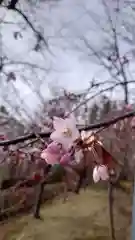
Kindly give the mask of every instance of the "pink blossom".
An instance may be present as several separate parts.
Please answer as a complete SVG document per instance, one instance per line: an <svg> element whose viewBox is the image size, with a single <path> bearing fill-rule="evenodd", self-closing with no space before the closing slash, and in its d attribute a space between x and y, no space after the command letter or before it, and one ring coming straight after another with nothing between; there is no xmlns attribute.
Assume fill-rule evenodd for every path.
<svg viewBox="0 0 135 240"><path fill-rule="evenodd" d="M54 129L58 131L62 129L60 128L63 128L65 125L65 120L63 119L58 117L54 117L53 120L53 125Z"/></svg>
<svg viewBox="0 0 135 240"><path fill-rule="evenodd" d="M50 137L51 139L52 140L62 144L63 148L67 151L73 144L73 143L76 139L80 137L80 134L76 126L76 122L74 117L72 116L69 117L64 119L60 118L54 118L53 125L55 130L51 135Z"/></svg>
<svg viewBox="0 0 135 240"><path fill-rule="evenodd" d="M41 152L41 158L43 159L49 164L53 165L59 163L59 162L61 158L64 153L64 152L61 148L61 147L58 143L54 142L53 142L49 144L48 147Z"/></svg>
<svg viewBox="0 0 135 240"><path fill-rule="evenodd" d="M93 179L95 183L99 182L101 180L105 181L109 179L109 176L107 167L104 165L99 165L101 166L96 166L93 171Z"/></svg>

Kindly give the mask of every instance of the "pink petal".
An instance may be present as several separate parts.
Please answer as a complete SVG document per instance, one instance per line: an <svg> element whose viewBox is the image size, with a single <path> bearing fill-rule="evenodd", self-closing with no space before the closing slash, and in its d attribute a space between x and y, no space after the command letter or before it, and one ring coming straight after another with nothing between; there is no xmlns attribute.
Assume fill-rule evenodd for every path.
<svg viewBox="0 0 135 240"><path fill-rule="evenodd" d="M62 133L58 131L55 131L51 133L50 138L52 140L60 143L62 142L59 142L59 138L60 140L62 136Z"/></svg>
<svg viewBox="0 0 135 240"><path fill-rule="evenodd" d="M62 144L64 149L67 150L73 145L73 141L80 137L80 134L76 126L76 122L74 117L70 116L69 118L64 119L55 117L53 123L55 130L50 136L50 137L52 140ZM72 134L72 136L67 136L63 134L63 133L66 128L69 128L71 130Z"/></svg>
<svg viewBox="0 0 135 240"><path fill-rule="evenodd" d="M66 127L72 128L76 127L76 120L74 116L72 115L69 116L71 117L65 118L65 124L68 126Z"/></svg>
<svg viewBox="0 0 135 240"><path fill-rule="evenodd" d="M56 143L61 143L65 151L66 149L66 151L73 145L73 141L71 137L67 137L62 134L62 133L56 131L54 132L50 135L50 137L52 140L58 142Z"/></svg>
<svg viewBox="0 0 135 240"><path fill-rule="evenodd" d="M72 141L73 141L80 137L80 135L79 131L76 126L76 122L75 118L71 115L70 117L65 119L65 124L67 129L68 128L71 130L72 134Z"/></svg>
<svg viewBox="0 0 135 240"><path fill-rule="evenodd" d="M60 157L60 155L58 154L53 154L49 153L49 150L48 152L46 148L41 154L42 155L40 155L42 159L43 159L49 164L53 165L59 163Z"/></svg>
<svg viewBox="0 0 135 240"><path fill-rule="evenodd" d="M47 151L52 154L59 154L61 149L60 150L60 146L57 144L59 143L53 142L49 144L47 148Z"/></svg>
<svg viewBox="0 0 135 240"><path fill-rule="evenodd" d="M80 134L78 130L79 129L74 128L73 131L72 140L74 141L79 138L80 138Z"/></svg>
<svg viewBox="0 0 135 240"><path fill-rule="evenodd" d="M55 117L54 117L53 121L53 125L54 129L58 131L62 129L63 127L64 129L65 124L65 120L61 118Z"/></svg>

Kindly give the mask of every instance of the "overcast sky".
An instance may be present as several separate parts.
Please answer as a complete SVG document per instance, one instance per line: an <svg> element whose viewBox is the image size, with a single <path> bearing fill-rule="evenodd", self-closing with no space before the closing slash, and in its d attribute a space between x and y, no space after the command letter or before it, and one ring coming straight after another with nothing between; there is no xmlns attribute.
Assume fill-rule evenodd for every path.
<svg viewBox="0 0 135 240"><path fill-rule="evenodd" d="M98 12L99 18L97 20L107 26L107 19L104 14L103 8L99 0L89 1L91 0L62 0L55 4L49 5L43 2L32 7L24 1L22 1L20 6L26 13L37 29L43 33L49 44L52 55L43 45L40 52L36 52L33 50L36 40L33 33L20 16L15 13L0 9L0 18L1 18L8 22L7 24L1 24L2 47L1 51L11 59L14 61L23 62L28 62L40 66L42 70L37 69L31 70L25 65L24 67L16 65L8 65L6 71L12 70L16 72L17 78L15 83L12 82L7 84L4 80L4 76L2 76L1 94L2 98L8 95L8 99L14 103L18 97L11 86L14 84L20 97L25 103L24 107L33 111L37 108L40 102L38 97L32 93L34 89L40 90L41 93L44 98L49 98L51 95L50 89L55 86L59 88L63 87L71 91L82 91L88 87L91 80L94 76L101 81L109 78L109 76L105 70L96 62L94 58L90 57L87 48L82 45L79 45L78 39L83 36L89 39L89 40L97 51L101 49L107 36L104 34L99 25L92 20ZM14 37L14 32L20 32L21 34L16 41ZM128 45L122 44L122 51L128 50ZM109 4L113 7L115 1L109 0ZM25 79L29 81L28 85L24 84ZM119 89L119 95L123 96ZM9 23L11 22L14 22L14 24Z"/></svg>

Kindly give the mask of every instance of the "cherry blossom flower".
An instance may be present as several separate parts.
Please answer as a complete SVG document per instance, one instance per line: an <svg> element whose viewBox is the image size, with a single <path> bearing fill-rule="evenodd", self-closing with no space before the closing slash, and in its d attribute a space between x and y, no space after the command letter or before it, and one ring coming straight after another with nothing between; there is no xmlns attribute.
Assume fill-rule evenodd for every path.
<svg viewBox="0 0 135 240"><path fill-rule="evenodd" d="M66 150L67 150L72 146L74 141L80 137L80 134L78 128L77 130L75 118L71 115L70 117L64 119L56 117L54 118L53 125L55 130L51 135L50 137L51 139L52 140L62 144L63 148Z"/></svg>
<svg viewBox="0 0 135 240"><path fill-rule="evenodd" d="M109 178L108 170L106 166L104 165L98 165L100 166L95 166L94 170L93 171L93 179L95 183L99 182L100 180L107 181Z"/></svg>

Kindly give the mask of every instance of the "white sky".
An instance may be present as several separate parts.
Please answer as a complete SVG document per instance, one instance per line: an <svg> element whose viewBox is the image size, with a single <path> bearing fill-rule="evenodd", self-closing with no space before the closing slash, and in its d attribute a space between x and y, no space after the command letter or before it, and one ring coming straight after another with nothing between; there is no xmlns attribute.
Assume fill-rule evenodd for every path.
<svg viewBox="0 0 135 240"><path fill-rule="evenodd" d="M102 7L99 0L89 1L91 0L61 0L51 7L44 4L36 5L32 8L27 4L23 2L21 6L29 17L37 29L42 32L49 43L51 51L53 52L54 56L52 56L44 47L40 54L34 51L33 50L35 40L33 33L27 25L23 22L22 18L15 13L6 10L0 9L0 18L3 18L7 21L12 21L19 24L3 24L1 28L2 44L2 52L7 54L6 55L14 61L22 61L29 62L33 64L37 64L41 67L47 69L47 71L39 70L29 71L26 65L22 70L22 67L14 65L10 65L7 69L11 69L17 73L17 79L15 85L21 99L24 101L27 108L32 111L38 107L40 102L38 97L34 95L31 88L35 88L40 91L43 97L48 99L51 95L48 86L56 85L57 89L63 87L71 91L82 91L88 87L92 78L95 77L100 81L108 79L108 75L104 69L95 62L95 60L87 56L89 54L87 49L82 45L80 50L75 50L74 47L78 43L77 39L82 36L88 37L90 41L97 51L101 48L104 43L108 38L101 30L100 26L93 21L91 17L96 18L94 14L98 13L100 22L107 22L107 20L104 16ZM12 83L7 85L4 81L4 76L2 80L1 93L2 98L6 94L8 94L9 100L13 102L17 101L17 98L13 92L12 87ZM20 31L20 28L24 28L21 32L22 37L17 40L14 37L14 32ZM24 77L27 78L28 82L33 83L33 86L26 86L23 81ZM121 51L125 51L129 49L128 45L121 44ZM115 97L122 96L122 94L119 89L115 94ZM113 5L114 1L109 2Z"/></svg>

